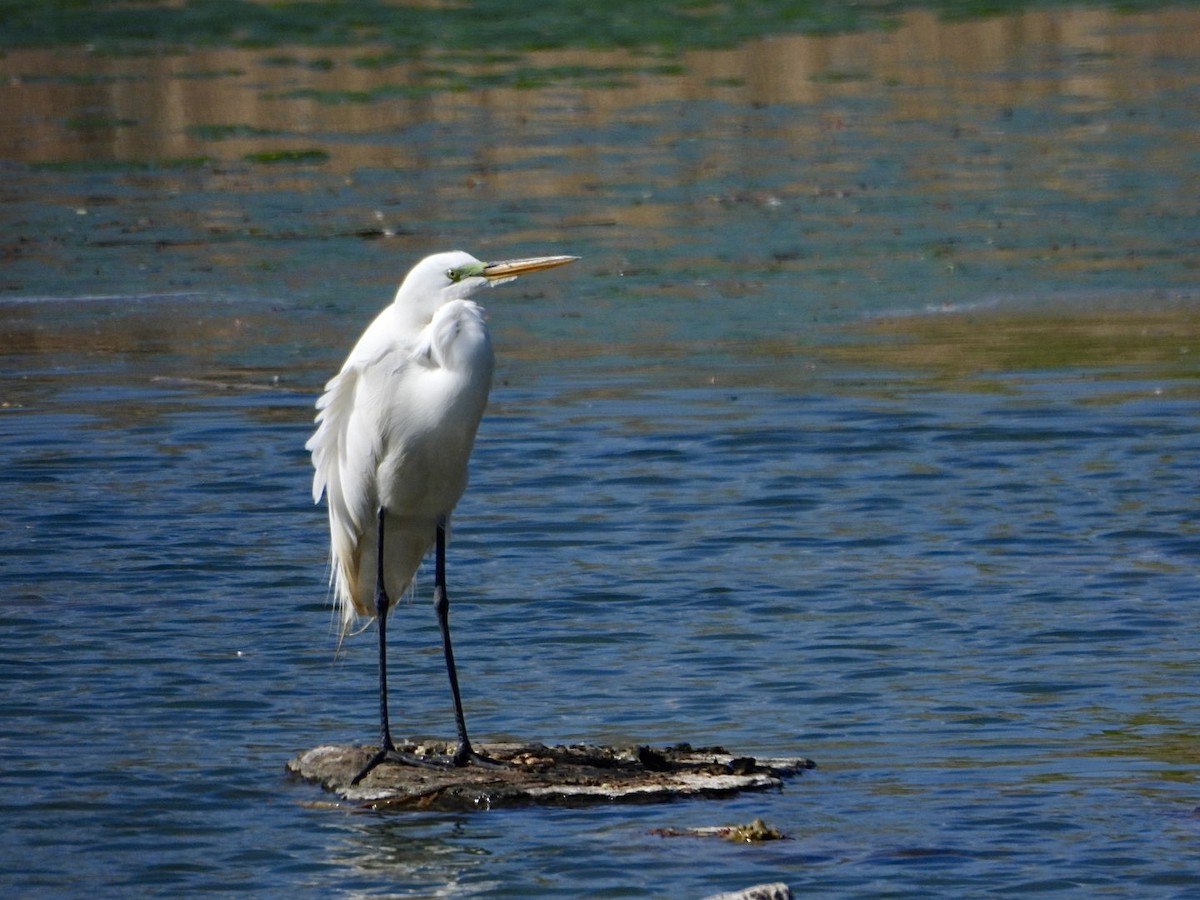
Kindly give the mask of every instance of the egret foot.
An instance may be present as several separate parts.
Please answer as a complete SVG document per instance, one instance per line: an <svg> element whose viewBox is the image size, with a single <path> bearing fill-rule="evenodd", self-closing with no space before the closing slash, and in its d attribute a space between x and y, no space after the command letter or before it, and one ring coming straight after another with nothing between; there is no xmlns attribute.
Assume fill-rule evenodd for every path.
<svg viewBox="0 0 1200 900"><path fill-rule="evenodd" d="M474 765L484 768L503 768L508 765L478 752L468 743L460 743L453 756L449 761L450 765L457 768Z"/></svg>
<svg viewBox="0 0 1200 900"><path fill-rule="evenodd" d="M379 748L356 776L350 780L350 784L354 785L371 774L371 770L386 762L393 762L401 766L414 766L427 769L447 769L462 765L469 766L470 762L456 763L457 757L421 756L414 754L405 754L391 745L390 748Z"/></svg>
<svg viewBox="0 0 1200 900"><path fill-rule="evenodd" d="M382 763L389 762L412 766L440 767L438 762L429 760L410 754L400 752L393 747L385 747L380 749L370 758L366 764L351 781L351 785L356 785L361 781L372 771Z"/></svg>
<svg viewBox="0 0 1200 900"><path fill-rule="evenodd" d="M468 744L459 746L453 755L425 756L401 751L392 746L382 747L374 753L365 765L351 781L351 785L356 785L378 766L386 762L430 769L443 769L462 768L473 765L483 768L506 768L509 764L503 761L494 759L476 751Z"/></svg>

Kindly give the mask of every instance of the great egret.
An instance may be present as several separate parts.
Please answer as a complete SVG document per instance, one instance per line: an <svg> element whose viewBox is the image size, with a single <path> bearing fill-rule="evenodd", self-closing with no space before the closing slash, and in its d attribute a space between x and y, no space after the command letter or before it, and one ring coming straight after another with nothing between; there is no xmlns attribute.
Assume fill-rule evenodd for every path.
<svg viewBox="0 0 1200 900"><path fill-rule="evenodd" d="M502 283L520 275L571 263L575 256L549 256L485 263L462 251L431 255L413 266L394 298L363 333L339 373L329 381L317 403L316 430L304 447L312 453L314 502L327 497L332 563L331 578L344 638L360 614L378 619L380 748L354 780L355 784L383 760L413 762L396 751L390 733L387 696L386 621L388 609L409 585L424 554L435 545L434 601L455 710L458 744L450 762L457 766L487 761L473 750L466 731L449 632L445 569L446 528L450 514L466 487L468 459L491 386L494 357L483 308L466 298L483 286Z"/></svg>

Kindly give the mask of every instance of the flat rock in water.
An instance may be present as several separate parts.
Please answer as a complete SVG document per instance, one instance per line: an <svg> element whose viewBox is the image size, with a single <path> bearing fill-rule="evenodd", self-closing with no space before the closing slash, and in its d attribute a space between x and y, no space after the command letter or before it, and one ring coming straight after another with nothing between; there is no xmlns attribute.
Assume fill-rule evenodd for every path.
<svg viewBox="0 0 1200 900"><path fill-rule="evenodd" d="M458 810L534 804L575 806L601 802L655 802L687 797L722 797L745 791L779 788L786 778L816 766L811 760L800 758L759 759L731 754L722 748L693 748L685 743L666 748L616 748L590 745L548 746L537 743L496 743L477 747L479 752L500 764L495 766L472 765L456 768L436 764L454 751L451 745L434 743L398 747L401 752L435 764L422 765L386 762L373 769L357 786L350 783L374 752L373 746L323 745L302 753L287 763L288 770L339 795L342 799L388 808Z"/></svg>

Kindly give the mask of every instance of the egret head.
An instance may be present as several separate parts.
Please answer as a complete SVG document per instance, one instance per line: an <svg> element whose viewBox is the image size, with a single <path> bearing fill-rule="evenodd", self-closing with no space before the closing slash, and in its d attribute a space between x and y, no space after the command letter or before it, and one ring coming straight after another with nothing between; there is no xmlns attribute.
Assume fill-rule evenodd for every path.
<svg viewBox="0 0 1200 900"><path fill-rule="evenodd" d="M490 263L482 262L464 251L450 251L429 256L417 263L407 275L396 294L395 303L405 308L419 324L428 322L439 307L452 300L465 298L483 286L504 283L526 273L559 266L577 260L575 256L549 256L519 259Z"/></svg>

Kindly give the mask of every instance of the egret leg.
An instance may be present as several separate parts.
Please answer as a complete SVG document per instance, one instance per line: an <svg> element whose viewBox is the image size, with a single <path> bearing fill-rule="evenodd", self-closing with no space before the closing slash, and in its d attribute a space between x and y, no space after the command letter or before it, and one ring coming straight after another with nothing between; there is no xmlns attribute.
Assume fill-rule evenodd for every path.
<svg viewBox="0 0 1200 900"><path fill-rule="evenodd" d="M445 561L445 549L446 545L445 524L444 520L438 523L436 531L434 605L443 644L446 666L454 704L458 739L458 745L451 761L454 766L459 767L474 763L487 766L499 764L474 750L468 737L462 705L448 622L449 600L446 588Z"/></svg>
<svg viewBox="0 0 1200 900"><path fill-rule="evenodd" d="M390 732L387 687L386 619L389 605L384 579L384 540L385 508L381 507L378 512L377 577L375 605L378 633L379 688L380 710L380 747L350 784L357 784L371 771L384 761L409 762L408 758L396 750Z"/></svg>

